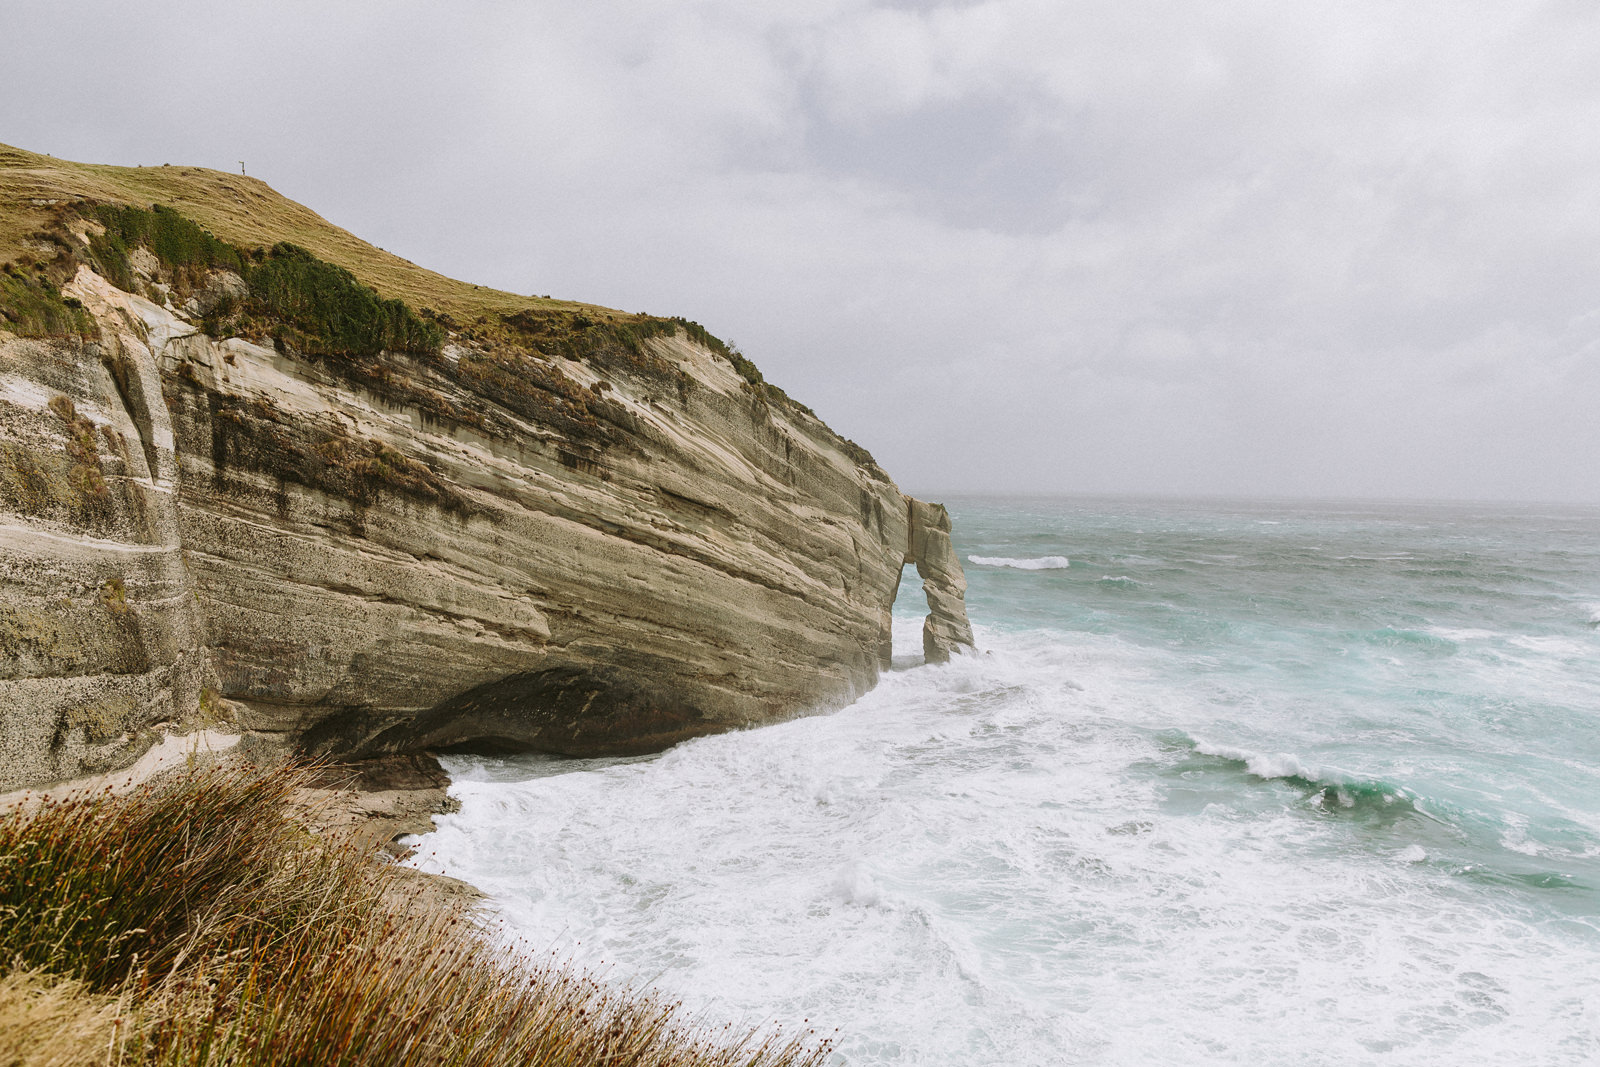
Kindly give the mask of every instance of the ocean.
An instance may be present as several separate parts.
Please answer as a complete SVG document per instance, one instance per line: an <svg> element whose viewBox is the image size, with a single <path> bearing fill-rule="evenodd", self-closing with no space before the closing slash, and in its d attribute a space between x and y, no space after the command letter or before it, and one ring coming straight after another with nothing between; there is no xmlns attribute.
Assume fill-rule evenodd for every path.
<svg viewBox="0 0 1600 1067"><path fill-rule="evenodd" d="M496 920L527 945L660 990L713 1018L779 1024L836 1038L836 1063L854 1065L1416 1065L1600 1063L1600 508L1506 505L949 498L979 651L941 666L920 663L921 593L911 571L895 605L895 667L872 692L840 712L685 743L655 757L617 760L446 757L462 808L421 841L416 865L466 879L492 895Z"/></svg>

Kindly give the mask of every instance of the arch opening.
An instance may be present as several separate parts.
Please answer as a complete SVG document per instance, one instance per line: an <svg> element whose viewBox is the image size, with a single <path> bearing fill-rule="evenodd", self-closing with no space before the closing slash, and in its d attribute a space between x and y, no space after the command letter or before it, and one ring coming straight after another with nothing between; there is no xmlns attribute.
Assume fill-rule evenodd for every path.
<svg viewBox="0 0 1600 1067"><path fill-rule="evenodd" d="M928 600L924 583L914 563L907 563L903 565L891 612L891 653L888 666L892 670L903 670L926 663L923 640L923 631L926 619L933 606Z"/></svg>

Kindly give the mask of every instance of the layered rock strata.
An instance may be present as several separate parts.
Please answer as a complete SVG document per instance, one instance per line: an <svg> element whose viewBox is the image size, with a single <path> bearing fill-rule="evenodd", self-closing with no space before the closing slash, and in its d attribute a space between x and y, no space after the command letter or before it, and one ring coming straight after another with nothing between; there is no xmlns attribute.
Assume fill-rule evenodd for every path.
<svg viewBox="0 0 1600 1067"><path fill-rule="evenodd" d="M972 643L945 509L906 497L876 464L797 404L777 402L687 333L650 337L637 361L577 362L551 356L533 368L585 400L546 420L508 403L465 373L496 355L456 332L434 360L386 352L354 374L281 345L209 337L199 327L205 305L135 297L84 266L61 291L93 315L98 338L23 339L0 332L0 792L125 766L165 732L206 725L241 731L252 744L356 759L470 744L578 755L644 753L693 736L841 706L868 689L888 662L890 609L906 562L922 573L931 611L923 641L930 662ZM238 280L214 273L197 291L226 293Z"/></svg>
<svg viewBox="0 0 1600 1067"><path fill-rule="evenodd" d="M904 564L914 564L921 579L930 610L924 621L922 639L925 662L944 663L954 654L972 647L974 638L966 612L964 597L967 583L951 538L951 520L945 505L908 498L908 543Z"/></svg>

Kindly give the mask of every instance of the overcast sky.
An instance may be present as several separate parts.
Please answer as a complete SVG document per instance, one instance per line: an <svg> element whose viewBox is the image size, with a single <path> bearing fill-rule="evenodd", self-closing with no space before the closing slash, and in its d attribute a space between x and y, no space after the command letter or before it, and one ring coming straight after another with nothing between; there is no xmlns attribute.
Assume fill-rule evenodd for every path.
<svg viewBox="0 0 1600 1067"><path fill-rule="evenodd" d="M1346 0L1342 3L995 0L988 2L457 2L6 3L0 38L0 141L73 159L130 164L189 163L248 171L374 243L453 276L498 287L696 319L746 352L772 379L864 446L908 489L1600 500L1600 6L1592 0Z"/></svg>

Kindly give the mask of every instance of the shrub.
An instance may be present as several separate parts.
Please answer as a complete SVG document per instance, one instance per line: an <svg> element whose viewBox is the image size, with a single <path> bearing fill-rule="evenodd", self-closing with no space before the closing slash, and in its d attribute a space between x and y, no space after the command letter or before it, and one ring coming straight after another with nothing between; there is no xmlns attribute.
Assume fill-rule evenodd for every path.
<svg viewBox="0 0 1600 1067"><path fill-rule="evenodd" d="M277 244L245 273L253 310L276 323L279 339L315 356L371 356L385 350L430 354L438 352L444 333L437 324L418 317L402 300L384 299L343 268L320 259L303 248L286 242Z"/></svg>
<svg viewBox="0 0 1600 1067"><path fill-rule="evenodd" d="M244 258L239 249L215 237L174 209L158 204L147 210L131 206L107 205L96 206L90 215L105 227L105 233L90 237L90 252L102 274L121 289L134 290L133 275L129 255L136 247L145 246L173 273L181 285L195 284L210 269L243 270Z"/></svg>
<svg viewBox="0 0 1600 1067"><path fill-rule="evenodd" d="M230 270L245 278L250 294L242 305L226 299L211 309L203 323L208 333L220 336L256 319L264 319L279 339L316 356L370 356L384 350L436 353L444 335L438 326L419 317L402 301L383 298L343 268L327 262L302 247L284 241L267 250L246 251L222 241L174 209L156 203L148 210L132 206L98 205L88 213L105 231L90 238L90 256L98 270L115 285L129 292L138 290L130 254L141 246L153 254L180 293L200 287L209 271Z"/></svg>

